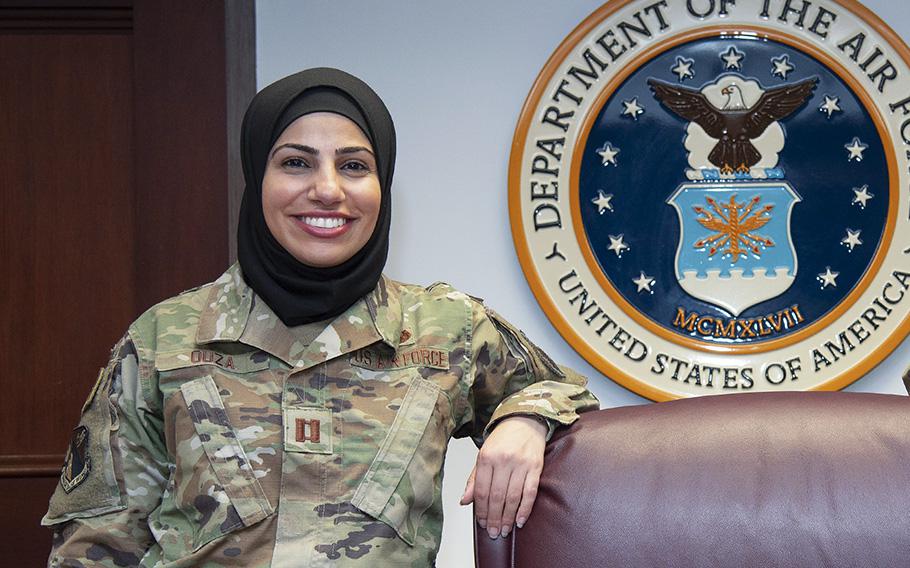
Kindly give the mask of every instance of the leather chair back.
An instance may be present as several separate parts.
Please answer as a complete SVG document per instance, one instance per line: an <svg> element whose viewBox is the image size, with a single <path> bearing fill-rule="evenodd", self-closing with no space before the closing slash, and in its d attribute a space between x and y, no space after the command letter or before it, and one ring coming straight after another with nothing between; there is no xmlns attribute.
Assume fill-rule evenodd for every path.
<svg viewBox="0 0 910 568"><path fill-rule="evenodd" d="M793 392L713 396L585 413L573 426L558 432L548 446L537 502L526 526L494 541L475 525L475 556L477 568L598 567L887 567L910 566L910 397L838 392Z"/></svg>

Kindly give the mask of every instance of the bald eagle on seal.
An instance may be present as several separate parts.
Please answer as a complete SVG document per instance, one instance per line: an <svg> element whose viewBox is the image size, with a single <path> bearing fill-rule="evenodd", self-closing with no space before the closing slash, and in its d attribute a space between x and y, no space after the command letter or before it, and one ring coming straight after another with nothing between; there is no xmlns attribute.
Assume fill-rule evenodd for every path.
<svg viewBox="0 0 910 568"><path fill-rule="evenodd" d="M812 78L799 82L785 85L765 91L753 106L746 107L740 87L734 82L723 88L720 93L727 96L723 108L719 109L709 102L706 96L699 91L678 86L649 78L648 83L656 98L668 109L685 120L697 123L710 136L718 140L707 159L724 173L740 172L748 173L751 167L760 161L761 155L751 141L760 136L772 123L788 116L804 104L816 87L818 78Z"/></svg>

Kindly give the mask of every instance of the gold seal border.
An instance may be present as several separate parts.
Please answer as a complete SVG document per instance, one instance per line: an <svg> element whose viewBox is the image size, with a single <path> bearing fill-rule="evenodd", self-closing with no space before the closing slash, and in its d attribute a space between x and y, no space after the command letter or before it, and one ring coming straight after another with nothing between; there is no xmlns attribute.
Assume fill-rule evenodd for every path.
<svg viewBox="0 0 910 568"><path fill-rule="evenodd" d="M589 33L611 15L636 0L616 0L600 7L578 24L553 52L536 78L522 106L516 126L511 147L508 171L508 201L511 233L521 268L536 300L559 333L583 358L607 377L633 392L655 401L673 400L687 396L664 391L627 373L613 364L590 346L573 328L547 292L536 269L524 230L521 203L521 178L523 155L531 122L550 81L566 58ZM855 365L830 379L812 386L808 390L838 390L850 384L872 369L901 343L910 330L910 311L890 335ZM873 12L855 0L833 0L838 4L860 18L885 40L910 68L910 50L898 35ZM853 94L861 97L867 95L864 88ZM762 28L763 34L769 30Z"/></svg>

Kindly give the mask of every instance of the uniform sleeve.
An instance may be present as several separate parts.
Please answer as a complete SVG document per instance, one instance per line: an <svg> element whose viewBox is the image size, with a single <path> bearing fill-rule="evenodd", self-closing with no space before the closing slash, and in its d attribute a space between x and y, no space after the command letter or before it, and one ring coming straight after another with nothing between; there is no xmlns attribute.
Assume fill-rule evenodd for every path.
<svg viewBox="0 0 910 568"><path fill-rule="evenodd" d="M142 382L135 344L127 336L114 347L110 361L101 373L83 408L79 425L74 429L59 482L41 524L52 527L54 534L49 567L112 567L137 566L153 540L147 524L148 513L158 506L168 475L167 457L159 409L148 400Z"/></svg>
<svg viewBox="0 0 910 568"><path fill-rule="evenodd" d="M577 418L579 413L599 408L598 400L586 389L586 379L570 369L556 365L542 350L528 340L526 336L491 309L476 303L473 312L473 328L471 343L473 381L468 399L473 410L473 420L455 435L471 435L478 447L499 421L511 415L529 415L546 420L551 435L555 426L572 424Z"/></svg>

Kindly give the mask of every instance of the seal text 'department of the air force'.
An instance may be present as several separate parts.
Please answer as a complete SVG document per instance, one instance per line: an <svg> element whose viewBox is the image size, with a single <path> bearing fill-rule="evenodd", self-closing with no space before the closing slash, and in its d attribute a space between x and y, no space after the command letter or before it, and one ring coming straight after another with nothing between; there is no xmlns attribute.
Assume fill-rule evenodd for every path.
<svg viewBox="0 0 910 568"><path fill-rule="evenodd" d="M902 341L910 327L910 49L880 19L854 0L623 0L609 2L583 21L562 43L541 71L522 110L510 160L509 203L513 236L522 267L539 303L558 330L592 365L627 388L655 400L729 392L842 388L869 371Z"/></svg>

